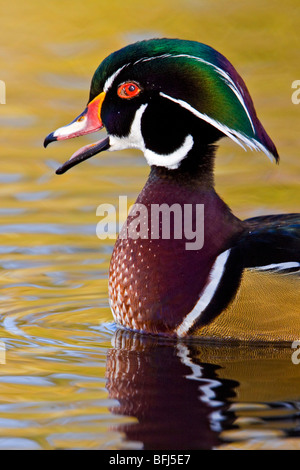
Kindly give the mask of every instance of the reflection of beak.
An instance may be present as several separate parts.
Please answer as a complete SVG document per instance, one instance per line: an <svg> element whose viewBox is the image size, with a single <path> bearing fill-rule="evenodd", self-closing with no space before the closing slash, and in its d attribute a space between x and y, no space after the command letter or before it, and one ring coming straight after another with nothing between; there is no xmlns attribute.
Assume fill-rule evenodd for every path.
<svg viewBox="0 0 300 470"><path fill-rule="evenodd" d="M45 147L50 143L54 141L63 140L83 135L97 131L104 127L101 118L101 109L105 96L105 92L102 92L88 104L87 108L74 120L69 124L56 130L47 136L44 142ZM109 148L109 137L83 147L74 153L69 160L62 165L56 172L57 174L61 174L67 171L68 169L100 152Z"/></svg>

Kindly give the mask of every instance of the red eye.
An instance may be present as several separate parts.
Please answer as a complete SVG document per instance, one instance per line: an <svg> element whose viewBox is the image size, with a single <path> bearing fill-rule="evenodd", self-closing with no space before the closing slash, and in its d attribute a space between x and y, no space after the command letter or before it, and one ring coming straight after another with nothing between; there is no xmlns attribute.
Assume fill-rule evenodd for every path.
<svg viewBox="0 0 300 470"><path fill-rule="evenodd" d="M136 97L141 91L137 83L133 82L126 82L119 86L118 90L117 92L119 97L125 99L130 99Z"/></svg>

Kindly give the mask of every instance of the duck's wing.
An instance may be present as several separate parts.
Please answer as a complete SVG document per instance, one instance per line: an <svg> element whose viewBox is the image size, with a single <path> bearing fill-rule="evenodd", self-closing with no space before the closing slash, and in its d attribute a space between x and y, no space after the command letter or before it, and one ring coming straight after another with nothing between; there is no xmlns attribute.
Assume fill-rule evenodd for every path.
<svg viewBox="0 0 300 470"><path fill-rule="evenodd" d="M246 230L239 240L238 245L244 268L254 268L263 271L290 272L300 272L300 213L286 214L262 216L245 220L245 224Z"/></svg>
<svg viewBox="0 0 300 470"><path fill-rule="evenodd" d="M215 339L233 339L243 341L258 342L263 341L290 342L300 338L300 307L299 303L300 271L300 214L285 214L256 217L245 221L245 230L231 251L230 261L235 259L234 266L242 266L242 274L238 291L226 308L220 314L210 315L207 322L200 321L196 324L198 328L195 334ZM224 298L224 283L216 293L215 300ZM232 275L228 272L226 279L230 279Z"/></svg>

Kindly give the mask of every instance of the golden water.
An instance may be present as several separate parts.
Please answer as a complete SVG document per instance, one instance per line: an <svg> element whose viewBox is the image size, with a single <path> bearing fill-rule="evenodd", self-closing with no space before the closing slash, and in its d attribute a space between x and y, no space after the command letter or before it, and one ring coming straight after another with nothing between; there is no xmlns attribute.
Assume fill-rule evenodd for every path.
<svg viewBox="0 0 300 470"><path fill-rule="evenodd" d="M270 163L262 154L246 152L227 141L222 142L217 159L217 190L239 217L248 217L268 213L299 212L300 138L300 106L292 103L292 81L300 79L299 21L300 7L298 0L273 1L177 0L126 1L32 0L25 2L0 0L1 18L0 39L0 79L6 83L6 104L0 104L1 167L0 172L0 285L1 289L0 324L0 448L51 449L85 449L156 448L160 445L167 448L300 447L297 435L300 367L291 362L291 348L223 348L217 345L203 347L149 339L114 330L107 297L107 273L113 240L100 241L96 236L96 207L103 202L117 205L119 195L126 195L132 203L144 183L149 169L138 152L104 153L78 166L63 176L55 176L55 169L79 147L92 140L88 137L43 148L43 139L49 132L69 122L83 110L87 101L90 79L96 67L109 52L138 39L156 36L178 37L207 43L224 53L232 62L246 81L263 124L276 143L282 160L279 166Z"/></svg>

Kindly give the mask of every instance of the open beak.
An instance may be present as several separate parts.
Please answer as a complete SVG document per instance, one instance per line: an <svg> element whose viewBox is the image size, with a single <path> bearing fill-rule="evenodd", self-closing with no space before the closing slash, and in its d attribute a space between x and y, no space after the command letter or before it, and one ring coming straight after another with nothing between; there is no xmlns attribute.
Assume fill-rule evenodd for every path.
<svg viewBox="0 0 300 470"><path fill-rule="evenodd" d="M75 119L69 124L56 130L47 136L44 142L44 147L47 147L48 144L54 141L64 140L98 131L104 127L101 118L101 109L105 96L105 92L102 92L92 101L88 105L84 111ZM100 152L106 150L110 147L109 141L109 137L106 138L85 146L76 151L70 158L69 160L56 170L56 174L63 174L72 167Z"/></svg>

